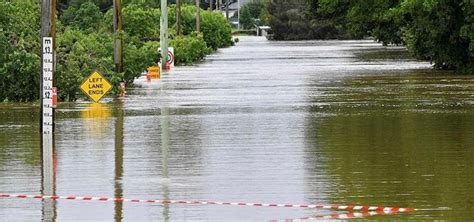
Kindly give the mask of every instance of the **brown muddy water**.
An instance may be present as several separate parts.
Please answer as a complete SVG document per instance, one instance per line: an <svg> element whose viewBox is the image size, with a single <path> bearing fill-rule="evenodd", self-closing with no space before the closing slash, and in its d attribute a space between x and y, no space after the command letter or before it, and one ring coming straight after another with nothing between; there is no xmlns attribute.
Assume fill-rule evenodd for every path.
<svg viewBox="0 0 474 222"><path fill-rule="evenodd" d="M56 114L54 192L60 195L136 198L140 199L205 200L237 202L306 204L355 204L409 207L423 209L412 213L374 216L357 220L425 220L474 221L474 167L474 76L433 71L428 63L411 60L404 49L399 47L385 47L370 41L327 41L271 42L259 37L242 37L237 46L220 50L196 66L177 67L159 80L148 82L143 78L137 79L135 89L129 89L126 97L120 100L108 98L96 105L86 101L60 104ZM346 212L316 209L270 208L234 206L169 205L60 200L53 203L34 199L0 198L0 221L265 221L303 218ZM35 104L0 104L0 193L41 194L42 190L38 108Z"/></svg>

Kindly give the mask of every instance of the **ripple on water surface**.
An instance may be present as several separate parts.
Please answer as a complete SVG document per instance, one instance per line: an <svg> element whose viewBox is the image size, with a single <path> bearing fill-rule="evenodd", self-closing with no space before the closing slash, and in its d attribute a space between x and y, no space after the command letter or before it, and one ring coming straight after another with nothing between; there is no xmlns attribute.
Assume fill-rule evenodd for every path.
<svg viewBox="0 0 474 222"><path fill-rule="evenodd" d="M273 42L257 37L242 37L237 46L220 50L195 66L177 67L157 81L147 82L144 78L136 79L135 86L124 99L105 99L102 104L92 105L86 102L62 103L57 110L55 152L56 174L54 188L57 195L83 195L148 199L174 199L269 203L285 203L360 204L425 208L449 207L453 210L423 211L407 214L373 216L376 220L442 220L465 221L474 219L472 207L472 165L474 141L474 77L432 71L429 64L411 59L403 47L385 47L371 41L319 41ZM275 219L303 218L336 213L329 210L316 210L215 206L132 204L62 201L50 204L34 200L0 199L0 218L7 221L68 220L122 221L267 221ZM0 193L39 193L42 188L38 128L38 111L35 105L2 105L0 109Z"/></svg>

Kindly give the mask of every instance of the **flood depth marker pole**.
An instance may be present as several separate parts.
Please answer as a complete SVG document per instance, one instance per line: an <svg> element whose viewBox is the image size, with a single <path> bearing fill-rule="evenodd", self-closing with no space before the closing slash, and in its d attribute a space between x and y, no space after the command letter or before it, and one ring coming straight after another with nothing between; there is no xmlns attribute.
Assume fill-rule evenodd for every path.
<svg viewBox="0 0 474 222"><path fill-rule="evenodd" d="M55 18L56 0L42 0L42 7L41 33L42 41L42 72L40 84L41 84L40 88L41 92L40 94L41 114L41 129L43 172L43 180L45 180L47 184L52 184L53 172L53 122L53 90L54 54ZM52 195L52 188L46 187L44 190L46 195Z"/></svg>
<svg viewBox="0 0 474 222"><path fill-rule="evenodd" d="M54 195L54 180L53 157L53 143L54 121L53 98L53 80L55 55L54 51L55 41L56 13L56 0L42 0L41 9L41 43L42 47L41 58L42 67L40 85L40 106L41 112L40 116L41 142L42 164L42 185L41 189L43 195ZM55 216L55 202L51 200L43 200L42 209L43 210L42 219L46 221L51 221Z"/></svg>

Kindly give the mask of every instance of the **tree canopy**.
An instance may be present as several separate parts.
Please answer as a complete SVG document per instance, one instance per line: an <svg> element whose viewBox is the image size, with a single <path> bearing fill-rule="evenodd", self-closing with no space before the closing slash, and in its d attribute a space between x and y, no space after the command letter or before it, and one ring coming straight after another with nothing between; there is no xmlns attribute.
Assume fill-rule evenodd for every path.
<svg viewBox="0 0 474 222"><path fill-rule="evenodd" d="M269 15L269 23L275 34L275 39L280 40L313 39L358 39L368 37L372 37L384 44L405 44L412 54L418 58L431 61L436 68L457 70L474 73L474 1L470 0L341 0L270 0L267 4Z"/></svg>
<svg viewBox="0 0 474 222"><path fill-rule="evenodd" d="M100 71L112 84L114 93L118 93L118 86L120 81L131 83L148 67L156 64L160 58L158 54L160 30L160 9L156 8L156 1L140 0L126 0L122 8L123 32L112 34L112 15L111 0L63 0L58 2L58 19L56 32L56 71L54 77L54 84L58 89L58 99L73 101L81 97L79 86L85 77L95 70ZM7 101L33 101L39 98L40 62L40 0L0 0L0 102ZM219 48L231 46L231 28L224 16L218 12L203 11L201 21L201 33L195 32L195 17L196 7L192 5L182 5L182 23L183 35L177 36L175 32L175 16L170 16L169 22L170 32L170 46L175 47L176 64L187 64L201 60L206 55ZM122 73L117 73L114 69L113 55L115 36L123 41L124 68ZM175 5L169 5L167 10L170 15L174 14L176 10Z"/></svg>

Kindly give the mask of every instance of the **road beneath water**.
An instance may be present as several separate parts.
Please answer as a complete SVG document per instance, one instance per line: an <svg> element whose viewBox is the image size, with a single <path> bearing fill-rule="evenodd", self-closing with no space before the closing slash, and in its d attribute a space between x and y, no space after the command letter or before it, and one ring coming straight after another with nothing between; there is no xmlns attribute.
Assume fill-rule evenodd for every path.
<svg viewBox="0 0 474 222"><path fill-rule="evenodd" d="M69 195L147 199L206 200L235 202L309 204L354 204L410 207L422 209L450 208L446 210L424 210L403 214L373 216L367 219L386 220L430 220L470 221L474 219L473 199L474 119L474 76L438 72L430 69L429 64L409 59L405 50L397 47L387 48L371 41L327 41L271 42L259 37L242 37L237 46L220 50L196 66L178 67L151 83L140 77L124 99L104 99L100 105L87 102L61 103L56 112L55 155L55 178L53 186L56 195ZM0 221L209 221L266 221L303 218L346 212L318 209L274 208L236 206L124 203L63 200L52 202L33 199L0 198ZM42 190L38 111L37 104L1 104L0 112L0 193L40 194Z"/></svg>

